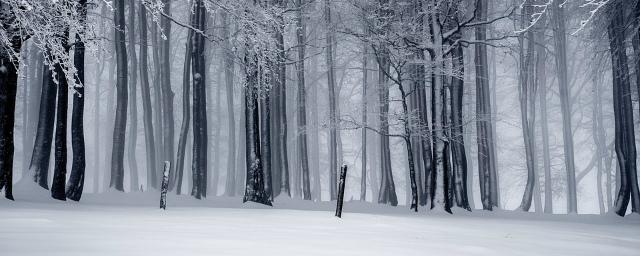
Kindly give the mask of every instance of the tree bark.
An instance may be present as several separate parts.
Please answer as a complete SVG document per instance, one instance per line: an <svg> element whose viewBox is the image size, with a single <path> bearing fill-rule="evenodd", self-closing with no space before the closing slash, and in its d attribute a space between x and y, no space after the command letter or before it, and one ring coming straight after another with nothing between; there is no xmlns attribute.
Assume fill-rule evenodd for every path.
<svg viewBox="0 0 640 256"><path fill-rule="evenodd" d="M66 197L71 200L76 201L80 200L83 190L84 185L86 161L85 152L84 130L83 126L84 116L85 80L84 66L85 50L85 46L80 34L76 34L76 39L74 51L74 65L77 71L76 83L81 84L83 87L75 87L76 92L73 96L72 119L71 136L73 153L72 168L69 178L66 190ZM83 27L86 27L87 4L87 0L78 0L78 11L80 15L79 20ZM80 33L85 33L85 31L80 31Z"/></svg>
<svg viewBox="0 0 640 256"><path fill-rule="evenodd" d="M47 64L43 64L43 82L40 102L38 124L30 165L30 175L32 175L35 182L44 189L49 189L48 180L49 163L51 154L51 149L53 136L55 115L54 111L56 103L56 85L53 79L53 71L48 68Z"/></svg>
<svg viewBox="0 0 640 256"><path fill-rule="evenodd" d="M225 196L235 196L236 172L236 135L234 103L233 87L235 66L233 60L234 57L229 39L230 32L230 26L227 15L229 15L224 10L221 14L222 23L223 49L224 73L226 90L226 95L228 118L228 149L227 168L225 188Z"/></svg>
<svg viewBox="0 0 640 256"><path fill-rule="evenodd" d="M54 174L51 189L51 196L55 199L66 201L65 189L66 185L67 161L67 120L68 98L68 92L69 86L61 64L55 64L54 67L58 81L57 88L56 120L55 127ZM61 37L61 44L63 44L67 55L69 51L68 44L68 31L67 29Z"/></svg>
<svg viewBox="0 0 640 256"><path fill-rule="evenodd" d="M497 202L493 202L496 190L495 177L496 173L494 163L495 159L494 138L492 133L493 127L493 122L491 100L489 84L489 76L487 58L487 49L485 44L475 44L475 57L474 59L476 71L476 112L477 117L476 126L477 130L478 158L478 165L481 199L484 210L493 210L493 206L497 206ZM476 17L479 22L486 21L488 8L488 0L480 0L476 9ZM487 37L486 25L475 27L475 36L477 41L485 41Z"/></svg>
<svg viewBox="0 0 640 256"><path fill-rule="evenodd" d="M171 49L171 21L167 18L162 17L159 21L166 39L161 42L160 61L160 73L159 77L161 86L163 118L162 119L163 125L162 129L163 137L163 154L164 158L161 160L168 161L173 160L175 150L174 147L174 123L173 102L174 94L171 88L171 81L170 77L171 71L170 53ZM173 190L175 183L176 172L169 171L169 190ZM167 15L171 16L171 0L161 0L164 4L164 10Z"/></svg>
<svg viewBox="0 0 640 256"><path fill-rule="evenodd" d="M117 79L116 86L117 92L116 113L113 137L113 144L111 159L111 170L110 187L120 191L124 191L123 183L124 179L124 169L123 162L125 141L125 136L127 113L127 97L128 93L127 88L127 54L125 34L124 0L115 0L115 7L114 17L115 27L115 47L117 63Z"/></svg>
<svg viewBox="0 0 640 256"><path fill-rule="evenodd" d="M296 65L296 70L298 87L297 103L298 107L297 114L298 114L297 119L298 137L297 144L298 159L302 177L303 200L311 200L311 196L308 157L307 131L306 104L305 75L305 67L304 63L305 59L306 29L305 25L303 22L303 8L306 3L302 0L296 0L296 8L298 8L296 19L296 27L297 49L298 57Z"/></svg>
<svg viewBox="0 0 640 256"><path fill-rule="evenodd" d="M464 67L463 50L461 46L456 46L452 55L452 68L458 73L452 77L451 96L451 131L452 151L453 189L455 202L458 207L471 211L467 191L467 161L464 140L464 123L462 118L462 114L464 86Z"/></svg>
<svg viewBox="0 0 640 256"><path fill-rule="evenodd" d="M207 187L207 138L206 95L206 83L205 46L205 38L200 32L193 35L192 57L193 97L193 158L192 172L193 178L193 186L191 195L198 199L206 197ZM194 28L205 31L206 27L206 12L203 0L195 0Z"/></svg>
<svg viewBox="0 0 640 256"><path fill-rule="evenodd" d="M135 13L136 7L135 0L129 0L129 13L127 31L129 35L128 42L128 50L130 64L129 75L129 96L128 94L130 108L129 113L129 125L127 145L128 150L127 154L127 158L130 174L130 191L139 191L138 170L136 156L137 134L138 107L137 106L137 94L136 90L138 74L138 62L135 49L135 45L136 39L135 34Z"/></svg>
<svg viewBox="0 0 640 256"><path fill-rule="evenodd" d="M615 128L615 147L619 169L620 185L615 202L614 209L615 213L621 216L625 215L630 198L632 205L632 212L638 212L640 205L640 197L638 191L636 159L637 155L635 143L634 125L629 76L625 46L625 31L623 8L620 2L616 2L611 8L612 12L608 26L608 32L612 63L613 87L613 97Z"/></svg>
<svg viewBox="0 0 640 256"><path fill-rule="evenodd" d="M531 29L519 37L520 49L520 68L519 77L520 81L519 94L522 126L525 149L527 173L527 178L520 209L524 211L529 211L534 193L534 187L536 183L537 176L535 168L535 140L534 136L535 120L535 105L536 85L534 79L535 75L534 70L534 36ZM526 0L523 12L523 17L529 17L532 12L532 0ZM521 25L524 27L528 26L528 20L524 20Z"/></svg>
<svg viewBox="0 0 640 256"><path fill-rule="evenodd" d="M576 186L573 139L571 120L571 113L570 91L568 78L566 48L566 40L564 8L559 2L554 2L552 8L554 28L554 36L556 63L556 67L558 78L559 92L561 104L561 109L563 125L563 138L564 146L565 166L567 174L567 209L568 213L577 213L577 201Z"/></svg>
<svg viewBox="0 0 640 256"><path fill-rule="evenodd" d="M19 59L15 59L6 51L0 51L0 191L4 190L5 198L13 200L12 189L13 160L14 152L14 141L13 134L15 119L15 108L17 88ZM7 36L11 45L3 45L3 47L11 47L15 52L19 53L23 42L26 38L22 38L20 31L16 28L11 26L16 18L10 9L6 4L0 3L0 25L7 32Z"/></svg>
<svg viewBox="0 0 640 256"><path fill-rule="evenodd" d="M244 59L246 80L246 86L244 90L244 96L245 100L244 113L246 122L245 126L246 146L246 185L244 195L243 202L250 201L267 205L271 205L268 195L264 192L264 180L260 141L258 98L259 88L258 89L259 74L257 57L251 54L246 50Z"/></svg>
<svg viewBox="0 0 640 256"><path fill-rule="evenodd" d="M156 150L153 123L153 110L151 107L151 98L148 73L148 50L147 27L146 9L143 3L140 3L139 14L139 22L140 44L139 48L140 54L140 87L142 99L144 131L145 136L147 175L147 180L146 189L155 188L158 180L157 173ZM155 110L159 112L160 108Z"/></svg>
<svg viewBox="0 0 640 256"><path fill-rule="evenodd" d="M189 128L191 121L191 109L190 91L191 86L190 82L193 45L194 45L193 40L194 32L189 29L187 38L183 71L182 102L182 122L179 137L177 152L177 157L175 162L176 182L176 194L182 194L182 187L185 165L184 161ZM195 19L193 13L190 17L190 23L193 25ZM192 6L192 1L190 1L190 6Z"/></svg>
<svg viewBox="0 0 640 256"><path fill-rule="evenodd" d="M331 16L331 8L329 0L324 0L324 14L327 27L326 42L326 51L325 55L326 59L327 69L329 104L329 144L328 142L329 150L329 177L330 187L329 191L331 201L336 200L337 194L336 188L337 184L338 159L337 146L337 120L336 111L337 99L335 81L334 68L333 51L334 37Z"/></svg>

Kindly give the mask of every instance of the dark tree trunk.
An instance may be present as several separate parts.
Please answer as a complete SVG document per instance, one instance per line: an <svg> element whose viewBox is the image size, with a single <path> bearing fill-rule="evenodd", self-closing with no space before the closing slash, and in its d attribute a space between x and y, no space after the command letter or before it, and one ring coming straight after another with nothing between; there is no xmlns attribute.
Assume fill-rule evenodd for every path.
<svg viewBox="0 0 640 256"><path fill-rule="evenodd" d="M114 17L115 27L115 45L117 64L117 77L116 86L117 92L116 113L113 137L113 143L111 159L111 170L110 187L120 191L124 191L123 183L124 181L124 168L123 163L124 153L126 124L127 114L127 97L128 93L127 89L127 55L125 33L124 0L115 0L115 7Z"/></svg>
<svg viewBox="0 0 640 256"><path fill-rule="evenodd" d="M633 105L631 99L630 83L625 44L625 31L624 10L620 2L616 2L611 8L610 20L608 26L608 32L612 62L613 88L613 96L615 127L615 149L618 162L620 178L620 187L615 202L614 209L615 213L621 216L625 216L630 197L632 204L632 212L638 212L640 205L640 197L638 193L637 172L636 160L637 156L635 141L633 114Z"/></svg>
<svg viewBox="0 0 640 256"><path fill-rule="evenodd" d="M13 135L15 119L15 108L17 88L18 74L17 66L19 66L19 59L14 59L5 49L0 52L0 191L4 190L5 198L13 200L12 189L13 160L14 152L14 140ZM2 47L11 47L14 51L19 53L22 45L22 41L26 38L21 38L21 33L13 27L5 24L13 24L15 17L6 4L0 3L0 25L5 30L10 41L11 45L2 45Z"/></svg>
<svg viewBox="0 0 640 256"><path fill-rule="evenodd" d="M464 140L464 123L462 118L462 114L464 86L464 69L463 48L457 45L452 54L452 68L458 73L452 77L451 96L451 139L452 143L451 147L452 159L453 189L455 202L458 207L471 211L467 191L467 161Z"/></svg>
<svg viewBox="0 0 640 256"><path fill-rule="evenodd" d="M273 199L272 177L271 146L271 133L270 129L271 119L271 111L270 104L271 106L270 91L274 89L272 83L272 74L263 73L261 76L264 82L262 83L269 87L259 91L262 94L259 101L260 115L260 124L261 148L264 177L264 189L267 197L271 200Z"/></svg>
<svg viewBox="0 0 640 256"><path fill-rule="evenodd" d="M146 189L155 188L158 180L157 175L156 149L152 118L153 118L153 111L151 107L151 98L148 73L148 50L147 27L147 23L146 10L145 6L141 2L139 10L139 22L140 44L139 48L140 54L140 76L141 82L140 86L142 99L143 113L143 119L145 135L147 174L147 182ZM159 112L160 108L155 110Z"/></svg>
<svg viewBox="0 0 640 256"><path fill-rule="evenodd" d="M246 185L244 195L243 202L250 201L267 205L271 205L271 202L264 189L264 182L260 140L258 97L259 90L258 86L259 80L259 72L257 62L257 57L249 55L248 50L244 59L246 82L246 86L244 90L244 96L245 100L244 113L246 122L245 126L246 146Z"/></svg>
<svg viewBox="0 0 640 256"><path fill-rule="evenodd" d="M285 25L283 16L279 16L278 20L280 24L276 32L276 38L278 50L278 59L276 64L278 76L276 82L277 86L275 92L278 96L274 100L277 104L278 108L275 114L277 117L276 130L278 141L276 143L279 150L275 153L279 168L278 175L273 181L275 190L277 190L274 195L275 196L283 192L287 194L290 198L289 175L289 167L287 139L287 119L286 104L287 106L286 87L287 80L286 73L286 67L285 62L286 60L284 44L284 35ZM276 0L278 6L284 8L285 2L281 0Z"/></svg>
<svg viewBox="0 0 640 256"><path fill-rule="evenodd" d="M346 182L347 165L343 165L340 170L340 176L338 186L338 194L336 211L335 216L339 218L341 218L342 211L344 198L344 193Z"/></svg>
<svg viewBox="0 0 640 256"><path fill-rule="evenodd" d="M485 44L475 44L475 57L474 59L476 71L476 107L477 119L476 123L477 131L479 178L481 199L484 210L492 210L493 206L497 206L497 202L493 202L496 183L494 183L495 177L492 177L495 173L493 162L495 157L495 150L491 148L494 147L492 130L493 130L492 112L489 85L489 76L487 58L487 49ZM487 21L488 0L479 0L476 12L476 18L480 21ZM475 36L477 41L484 41L487 37L486 26L477 26L475 30Z"/></svg>
<svg viewBox="0 0 640 256"><path fill-rule="evenodd" d="M66 201L65 189L66 185L67 161L67 120L68 98L68 92L69 86L61 64L56 64L54 67L58 79L57 92L56 119L55 127L54 174L51 189L51 196L55 199ZM66 53L68 53L68 31L66 31L62 37L61 42L64 45Z"/></svg>
<svg viewBox="0 0 640 256"><path fill-rule="evenodd" d="M413 148L411 143L412 133L411 128L409 122L410 115L407 103L408 97L402 84L397 84L401 95L402 101L403 114L405 115L403 123L405 132L404 141L406 145L408 162L410 183L411 197L410 209L414 210L416 213L418 210L418 196L417 185L416 172ZM402 81L400 75L398 75L398 81Z"/></svg>
<svg viewBox="0 0 640 256"><path fill-rule="evenodd" d="M191 195L198 199L206 197L207 187L207 138L206 95L206 83L205 46L205 37L200 33L195 33L192 38L193 45L191 50L192 58L193 96L193 160L192 164L193 186ZM195 0L194 27L204 32L206 28L206 12L203 0Z"/></svg>
<svg viewBox="0 0 640 256"><path fill-rule="evenodd" d="M389 129L388 117L389 107L389 84L388 77L384 74L389 72L390 68L389 64L388 55L386 52L382 52L377 56L378 60L379 70L378 74L380 111L380 166L381 170L380 187L378 198L378 203L385 204L389 204L393 206L398 206L397 197L395 189L395 185L392 173L391 164L390 150L389 135L388 137Z"/></svg>
<svg viewBox="0 0 640 256"><path fill-rule="evenodd" d="M69 178L66 190L66 197L71 200L76 201L80 200L83 190L85 175L85 165L86 167L85 152L84 130L83 126L84 116L85 81L84 68L85 46L80 36L76 33L76 39L74 51L74 65L77 70L77 74L76 83L81 84L83 87L76 87L73 97L72 119L71 136L73 153L72 168ZM82 25L86 26L87 0L79 0L79 9L78 11L80 15L79 19Z"/></svg>
<svg viewBox="0 0 640 256"><path fill-rule="evenodd" d="M53 79L53 72L48 68L47 64L43 64L43 82L40 102L38 124L36 135L34 143L30 166L30 174L33 175L33 180L40 186L46 189L49 189L48 180L48 174L55 119L56 91L55 92L56 85Z"/></svg>

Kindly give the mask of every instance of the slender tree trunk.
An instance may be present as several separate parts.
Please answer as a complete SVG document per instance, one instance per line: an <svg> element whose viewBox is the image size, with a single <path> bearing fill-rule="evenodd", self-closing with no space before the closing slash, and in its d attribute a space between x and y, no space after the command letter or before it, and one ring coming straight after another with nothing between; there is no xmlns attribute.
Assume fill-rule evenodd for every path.
<svg viewBox="0 0 640 256"><path fill-rule="evenodd" d="M43 82L43 66L44 59L41 50L32 42L30 51L31 57L29 67L30 77L28 85L29 92L28 105L27 135L25 143L26 147L23 149L26 165L23 170L29 170L30 161L32 156L31 152L33 152L34 141L36 134L39 117L39 108ZM23 173L23 178L29 176L28 171Z"/></svg>
<svg viewBox="0 0 640 256"><path fill-rule="evenodd" d="M494 164L495 160L494 137L492 131L494 127L491 102L487 56L487 49L485 44L475 44L475 57L474 59L476 71L476 106L477 120L476 122L478 146L478 165L481 199L484 210L493 210L493 206L497 206L499 202L494 202L496 190L496 173ZM480 0L477 7L476 16L479 21L486 21L487 17L488 4L488 0ZM486 40L487 36L486 26L476 26L475 33L476 40L481 41Z"/></svg>
<svg viewBox="0 0 640 256"><path fill-rule="evenodd" d="M0 178L0 191L4 190L5 198L13 200L12 189L13 159L14 153L14 137L15 109L18 75L19 59L14 59L5 49L0 52L0 146ZM21 38L21 33L14 27L7 24L13 24L16 18L10 9L6 4L0 3L0 25L5 31L11 45L5 45L2 43L1 47L11 47L13 51L19 53L22 45L22 41L27 38Z"/></svg>
<svg viewBox="0 0 640 256"><path fill-rule="evenodd" d="M53 71L48 68L47 64L43 64L43 82L40 102L38 124L29 171L32 176L34 181L40 186L45 189L49 189L48 180L49 163L50 159L54 127L56 98L56 85L53 79Z"/></svg>
<svg viewBox="0 0 640 256"><path fill-rule="evenodd" d="M329 177L330 187L329 191L331 201L336 200L337 194L336 188L337 184L338 159L337 154L337 119L336 112L337 98L336 91L334 70L333 49L334 39L331 17L331 8L329 0L324 0L324 11L325 21L327 25L326 46L326 51L325 55L328 72L327 71L329 98L329 129L330 133L329 138Z"/></svg>
<svg viewBox="0 0 640 256"><path fill-rule="evenodd" d="M567 209L568 213L577 213L577 202L575 170L572 129L571 120L571 111L570 92L567 67L565 22L564 11L564 7L559 3L554 2L552 8L554 28L554 36L556 63L556 68L557 72L563 124L563 138L564 146L565 166L567 174Z"/></svg>
<svg viewBox="0 0 640 256"><path fill-rule="evenodd" d="M190 90L191 86L190 82L191 70L193 39L194 34L192 30L189 30L187 39L183 72L182 102L182 122L179 137L177 152L177 157L175 162L176 182L176 194L182 194L182 184L184 175L185 163L184 164L188 132L191 121L191 111ZM190 15L190 22L193 26L194 20L194 16Z"/></svg>
<svg viewBox="0 0 640 256"><path fill-rule="evenodd" d="M153 82L153 94L154 100L153 105L155 110L154 115L155 122L154 129L154 138L156 138L156 146L155 150L156 156L156 166L164 166L163 161L172 161L169 159L165 159L164 150L163 118L162 89L162 84L160 80L160 75L161 71L160 64L160 52L161 44L157 29L157 25L150 23L152 39L151 41L152 45L153 68L154 70L152 78ZM154 188L158 188L159 183L162 176L161 170L153 170L156 174L156 178L152 184Z"/></svg>
<svg viewBox="0 0 640 256"><path fill-rule="evenodd" d="M128 93L127 88L127 54L125 34L124 0L115 0L115 7L114 17L115 27L115 47L117 62L117 80L116 84L117 94L116 113L113 137L113 146L111 158L111 170L110 187L120 191L124 191L123 183L124 181L124 169L123 162L125 141L125 136L127 112L127 97Z"/></svg>
<svg viewBox="0 0 640 256"><path fill-rule="evenodd" d="M65 189L66 185L67 163L67 120L68 98L68 92L69 86L61 64L55 64L54 69L57 75L58 82L57 87L56 121L55 126L54 174L51 189L51 196L55 199L66 201ZM68 30L62 35L61 42L65 48L66 53L69 53L68 42Z"/></svg>
<svg viewBox="0 0 640 256"><path fill-rule="evenodd" d="M175 150L174 149L174 123L173 102L174 94L171 88L171 81L170 77L171 71L170 55L171 29L171 21L166 18L161 18L160 22L165 38L165 40L161 42L160 61L160 79L162 99L162 105L163 115L162 120L163 124L162 128L163 138L163 154L164 158L161 160L168 161L173 160ZM176 172L169 170L169 189L172 190L175 185ZM161 0L164 4L164 10L167 15L171 15L171 0Z"/></svg>
<svg viewBox="0 0 640 256"><path fill-rule="evenodd" d="M202 34L198 33L193 36L192 56L193 98L193 141L194 145L193 150L193 163L192 172L194 183L191 195L199 199L206 197L207 187L207 128L206 105L206 82L205 45L205 39ZM194 23L195 27L201 31L205 31L206 27L206 12L203 0L195 0L195 6Z"/></svg>
<svg viewBox="0 0 640 256"><path fill-rule="evenodd" d="M79 201L83 192L86 162L85 157L85 147L83 121L84 121L85 77L84 67L85 46L80 34L76 34L76 39L74 51L74 65L77 71L76 83L81 84L83 87L75 87L76 92L73 96L72 121L71 134L73 154L72 165L72 169L69 178L66 190L66 197L74 201ZM78 11L80 15L79 19L83 27L86 26L87 4L87 0L79 0L78 3L79 4ZM83 30L79 33L85 33Z"/></svg>
<svg viewBox="0 0 640 256"><path fill-rule="evenodd" d="M385 52L378 56L379 70L378 74L379 86L380 116L380 165L381 169L380 184L380 188L378 198L378 203L385 204L389 204L396 207L398 203L395 189L395 185L392 173L391 164L390 152L388 115L389 109L389 81L385 74L389 72L389 62L387 53Z"/></svg>
<svg viewBox="0 0 640 256"><path fill-rule="evenodd" d="M267 197L271 200L273 199L272 176L272 168L273 170L271 155L271 133L270 129L271 119L271 106L270 91L274 89L273 87L272 80L273 75L265 73L261 70L260 75L264 88L258 93L262 95L259 97L260 123L261 149L264 175L264 189ZM269 62L269 66L273 66L273 64Z"/></svg>
<svg viewBox="0 0 640 256"><path fill-rule="evenodd" d="M454 186L453 189L456 206L470 211L467 189L467 163L465 146L464 141L464 125L462 117L463 98L464 88L464 67L463 50L461 46L457 46L453 51L452 58L452 67L458 74L452 77L451 96L451 118L452 122L451 126L452 154L453 182Z"/></svg>
<svg viewBox="0 0 640 256"><path fill-rule="evenodd" d="M615 213L621 216L625 215L630 198L632 205L632 212L638 212L640 205L640 198L638 191L636 159L637 155L635 143L634 126L629 76L625 48L625 31L623 8L619 1L611 7L612 12L608 26L608 31L612 63L614 116L615 120L615 147L619 169L620 185L614 207Z"/></svg>
<svg viewBox="0 0 640 256"><path fill-rule="evenodd" d="M549 147L549 133L547 111L547 86L544 79L538 79L539 99L541 118L542 148L543 154L544 176L545 177L544 184L544 213L553 214L553 195L551 171L551 159ZM546 62L546 52L538 52L539 62ZM536 50L543 51L547 51L542 47L540 47Z"/></svg>
<svg viewBox="0 0 640 256"><path fill-rule="evenodd" d="M520 207L522 211L529 211L534 193L534 187L536 183L537 176L535 168L535 140L534 136L535 116L535 105L536 85L534 79L535 75L534 70L534 37L533 32L529 30L519 37L520 47L520 70L519 75L520 81L519 94L523 134L525 149L527 173L527 179ZM523 12L523 17L528 17L532 12L531 0L526 0ZM524 27L528 25L528 20L522 21Z"/></svg>
<svg viewBox="0 0 640 256"><path fill-rule="evenodd" d="M298 132L297 150L298 154L299 165L301 169L303 197L304 200L311 200L311 196L308 157L306 105L305 76L305 67L304 63L305 59L306 30L303 21L303 6L306 4L301 0L296 0L296 6L298 9L296 19L296 32L298 57L296 65L296 69L298 86L297 104L298 110L297 122Z"/></svg>
<svg viewBox="0 0 640 256"><path fill-rule="evenodd" d="M129 0L129 22L127 27L127 31L129 34L128 43L128 51L130 64L129 83L129 103L130 107L129 114L129 133L127 143L128 152L127 157L130 173L130 191L139 191L138 172L136 156L137 134L138 107L137 109L137 92L136 92L138 69L138 62L135 49L135 5L136 7L135 0Z"/></svg>
<svg viewBox="0 0 640 256"><path fill-rule="evenodd" d="M368 63L368 46L365 42L363 45L362 74L362 82L363 80L362 89L362 128L361 132L362 144L361 158L362 156L361 165L361 182L360 201L366 202L367 182L366 178L367 174L367 115L367 97L368 73L367 69ZM366 24L364 28L366 31Z"/></svg>
<svg viewBox="0 0 640 256"><path fill-rule="evenodd" d="M224 71L226 91L227 110L229 119L228 122L228 151L227 168L225 188L225 196L235 196L236 172L236 135L234 103L233 87L234 77L234 69L233 54L229 39L230 26L226 12L221 12L222 26L223 45Z"/></svg>
<svg viewBox="0 0 640 256"><path fill-rule="evenodd" d="M147 27L146 9L143 3L140 3L139 14L139 22L140 44L139 48L140 54L140 74L141 82L140 87L142 99L144 128L145 134L146 155L147 179L146 189L155 188L158 179L157 174L156 150L153 126L153 111L151 107L151 98L148 73L148 50ZM158 112L161 110L157 109L155 110Z"/></svg>

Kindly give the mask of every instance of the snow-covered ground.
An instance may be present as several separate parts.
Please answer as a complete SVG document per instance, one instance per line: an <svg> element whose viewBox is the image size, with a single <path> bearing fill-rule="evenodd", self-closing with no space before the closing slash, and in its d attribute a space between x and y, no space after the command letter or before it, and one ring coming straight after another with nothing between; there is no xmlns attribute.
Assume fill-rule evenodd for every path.
<svg viewBox="0 0 640 256"><path fill-rule="evenodd" d="M279 199L273 208L249 203L243 205L240 198L218 198L199 201L183 196L170 196L167 211L157 209L158 196L154 193L139 193L129 194L110 193L97 195L86 194L81 203L67 202L55 202L50 199L11 202L0 199L0 256L23 255L169 255L173 256L206 255L521 255L640 255L640 216L625 217L584 215L574 216L561 215L547 216L509 211L489 213L478 210L472 213L458 212L454 215L420 212L416 214L403 207L391 207L359 202L346 202L342 220L333 216L333 202L317 203Z"/></svg>

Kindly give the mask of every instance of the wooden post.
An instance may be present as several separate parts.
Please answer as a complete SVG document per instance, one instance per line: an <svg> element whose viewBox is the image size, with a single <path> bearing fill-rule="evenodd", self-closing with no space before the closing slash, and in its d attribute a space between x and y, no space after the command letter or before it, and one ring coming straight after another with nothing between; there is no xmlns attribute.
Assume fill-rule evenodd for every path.
<svg viewBox="0 0 640 256"><path fill-rule="evenodd" d="M165 161L164 163L164 167L163 176L161 187L161 191L160 208L166 210L166 195L168 190L169 174L170 167L170 163L169 161Z"/></svg>
<svg viewBox="0 0 640 256"><path fill-rule="evenodd" d="M347 168L347 165L342 165L341 169L338 186L339 191L338 192L337 204L335 216L341 218L341 216L343 205L344 196L345 184Z"/></svg>

